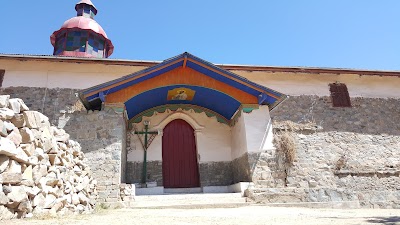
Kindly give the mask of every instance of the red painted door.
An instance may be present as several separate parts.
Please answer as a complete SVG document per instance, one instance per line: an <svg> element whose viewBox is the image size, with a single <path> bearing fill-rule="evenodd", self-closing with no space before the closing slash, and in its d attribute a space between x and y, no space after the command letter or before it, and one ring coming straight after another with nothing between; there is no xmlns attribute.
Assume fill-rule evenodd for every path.
<svg viewBox="0 0 400 225"><path fill-rule="evenodd" d="M186 121L178 119L171 122L164 128L162 140L163 176L164 188L181 188L200 187L198 167L196 145L195 138L193 129Z"/></svg>

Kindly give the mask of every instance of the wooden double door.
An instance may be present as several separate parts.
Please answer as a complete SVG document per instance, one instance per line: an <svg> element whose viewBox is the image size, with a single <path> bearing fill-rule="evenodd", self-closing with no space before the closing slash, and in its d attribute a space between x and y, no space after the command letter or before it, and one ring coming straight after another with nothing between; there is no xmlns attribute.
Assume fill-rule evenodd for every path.
<svg viewBox="0 0 400 225"><path fill-rule="evenodd" d="M179 119L171 121L164 129L162 138L163 182L165 188L185 188L198 187L200 186L196 144L194 129L186 121Z"/></svg>

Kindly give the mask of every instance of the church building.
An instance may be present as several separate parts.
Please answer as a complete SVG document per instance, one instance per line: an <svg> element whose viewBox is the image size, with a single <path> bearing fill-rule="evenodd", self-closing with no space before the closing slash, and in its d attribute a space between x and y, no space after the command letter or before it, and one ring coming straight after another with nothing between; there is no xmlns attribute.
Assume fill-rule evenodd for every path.
<svg viewBox="0 0 400 225"><path fill-rule="evenodd" d="M290 196L294 201L309 202L356 202L359 206L390 208L400 206L400 72L328 68L286 67L239 65L218 65L186 52L161 61L122 60L109 58L113 53L114 45L103 29L95 20L98 10L90 0L82 0L74 6L78 15L64 22L60 29L51 34L50 41L54 48L53 55L30 55L0 54L1 93L22 99L33 110L37 110L48 116L52 123L68 132L72 138L80 143L98 182L99 202L116 202L124 200L120 192L122 186L129 185L136 187L136 195L175 193L209 193L242 192L256 201L267 202L279 201L274 196Z"/></svg>

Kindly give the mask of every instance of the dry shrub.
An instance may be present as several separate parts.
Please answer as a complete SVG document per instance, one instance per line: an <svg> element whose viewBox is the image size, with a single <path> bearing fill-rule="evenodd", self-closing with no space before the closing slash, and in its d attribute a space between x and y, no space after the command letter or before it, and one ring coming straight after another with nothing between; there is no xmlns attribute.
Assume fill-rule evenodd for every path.
<svg viewBox="0 0 400 225"><path fill-rule="evenodd" d="M81 101L77 101L73 104L75 105L72 105L71 109L73 112L77 111L81 111L86 110L84 106Z"/></svg>
<svg viewBox="0 0 400 225"><path fill-rule="evenodd" d="M275 134L273 142L276 148L277 152L283 155L287 164L292 165L295 159L296 155L295 146L295 142L294 137L292 132L288 131L282 131Z"/></svg>

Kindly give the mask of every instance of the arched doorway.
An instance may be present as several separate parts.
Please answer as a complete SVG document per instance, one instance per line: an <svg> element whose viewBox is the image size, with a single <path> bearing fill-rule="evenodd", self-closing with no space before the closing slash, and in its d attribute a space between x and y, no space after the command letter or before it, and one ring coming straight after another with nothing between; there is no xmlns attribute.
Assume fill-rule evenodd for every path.
<svg viewBox="0 0 400 225"><path fill-rule="evenodd" d="M194 129L185 121L181 119L177 119L172 121L164 128L162 140L163 182L165 188L183 188L198 187L200 186L198 164L197 158L196 143L194 133Z"/></svg>

